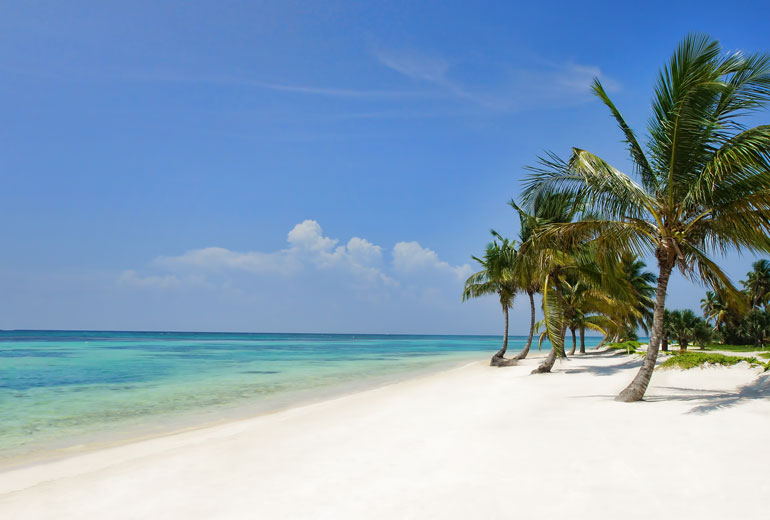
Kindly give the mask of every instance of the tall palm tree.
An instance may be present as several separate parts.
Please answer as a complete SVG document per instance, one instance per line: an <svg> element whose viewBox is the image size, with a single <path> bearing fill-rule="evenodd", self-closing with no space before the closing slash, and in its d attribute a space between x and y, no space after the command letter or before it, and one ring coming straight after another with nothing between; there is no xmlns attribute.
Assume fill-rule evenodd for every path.
<svg viewBox="0 0 770 520"><path fill-rule="evenodd" d="M752 265L752 271L748 272L748 280L741 282L749 298L749 302L752 308L762 307L766 308L770 294L770 261L764 259L756 261Z"/></svg>
<svg viewBox="0 0 770 520"><path fill-rule="evenodd" d="M472 298L493 294L498 296L505 318L505 329L501 349L493 355L490 364L494 366L504 366L512 363L504 359L508 344L509 318L509 310L512 306L515 295L519 288L516 283L513 275L517 256L517 252L513 243L502 237L497 232L491 231L495 240L488 245L483 258L471 257L483 267L480 271L470 276L466 281L462 297L463 301Z"/></svg>
<svg viewBox="0 0 770 520"><path fill-rule="evenodd" d="M553 154L541 159L541 167L534 168L523 193L525 201L549 192L576 196L587 209L577 222L552 225L540 235L567 249L591 241L601 255L616 255L623 251L655 255L659 270L650 343L643 364L633 381L617 396L621 402L642 400L655 366L663 325L663 315L668 282L674 267L679 267L685 275L698 278L709 285L720 284L735 292L727 276L708 255L712 251L723 253L733 250L770 251L770 124L746 129L741 123L741 117L764 108L770 100L770 54L722 54L719 43L703 35L689 35L680 43L667 66L660 73L652 103L646 147L641 145L597 78L592 89L611 112L624 135L639 182L588 151L575 148L569 162Z"/></svg>

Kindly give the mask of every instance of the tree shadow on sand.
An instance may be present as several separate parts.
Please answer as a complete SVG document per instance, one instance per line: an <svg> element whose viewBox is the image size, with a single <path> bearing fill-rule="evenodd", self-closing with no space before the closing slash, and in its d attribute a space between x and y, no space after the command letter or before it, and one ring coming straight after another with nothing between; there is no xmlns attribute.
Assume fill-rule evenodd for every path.
<svg viewBox="0 0 770 520"><path fill-rule="evenodd" d="M685 401L703 401L692 409L687 414L705 414L736 406L750 400L770 398L770 374L761 374L753 381L740 387L735 392L717 392L705 393L691 388L661 387L666 389L689 392L689 395L675 394L662 395L660 394L646 397L644 401L668 401L672 400Z"/></svg>
<svg viewBox="0 0 770 520"><path fill-rule="evenodd" d="M582 366L578 368L567 368L562 371L567 374L586 373L602 376L607 376L615 374L622 371L641 367L642 359L638 359L633 359L617 364L605 366ZM582 358L601 358L605 359L622 358L628 357L625 351L609 351L587 352L579 357Z"/></svg>

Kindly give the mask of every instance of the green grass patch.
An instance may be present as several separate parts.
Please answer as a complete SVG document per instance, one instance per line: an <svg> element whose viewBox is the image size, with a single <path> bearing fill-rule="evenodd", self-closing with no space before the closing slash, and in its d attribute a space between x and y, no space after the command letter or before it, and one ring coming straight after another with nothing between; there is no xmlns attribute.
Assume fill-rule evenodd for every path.
<svg viewBox="0 0 770 520"><path fill-rule="evenodd" d="M636 353L641 344L637 341L626 341L628 342L614 343L606 345L607 348L613 350L621 350L632 354Z"/></svg>
<svg viewBox="0 0 770 520"><path fill-rule="evenodd" d="M770 359L770 353L761 353L763 354L758 354L759 357L765 359Z"/></svg>
<svg viewBox="0 0 770 520"><path fill-rule="evenodd" d="M765 364L752 357L747 357L731 356L715 353L686 352L682 353L673 353L674 355L660 365L660 369L678 368L684 370L702 366L707 364L712 365L731 366L744 361L749 363L752 366L765 366Z"/></svg>

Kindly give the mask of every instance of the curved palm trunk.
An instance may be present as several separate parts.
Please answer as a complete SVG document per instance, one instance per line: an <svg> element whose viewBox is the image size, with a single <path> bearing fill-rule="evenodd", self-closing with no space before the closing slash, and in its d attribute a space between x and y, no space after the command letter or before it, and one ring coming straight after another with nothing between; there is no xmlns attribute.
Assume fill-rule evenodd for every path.
<svg viewBox="0 0 770 520"><path fill-rule="evenodd" d="M508 343L509 319L509 310L507 306L508 305L504 305L505 327L503 342L501 349L493 355L490 364L492 366L504 366L502 363L506 361L503 357L507 349Z"/></svg>
<svg viewBox="0 0 770 520"><path fill-rule="evenodd" d="M634 402L642 399L649 384L655 365L663 329L664 308L668 282L673 268L675 258L669 259L665 261L659 260L659 267L660 271L656 293L656 298L653 321L652 333L644 360L639 371L631 383L617 396L616 400L624 402Z"/></svg>
<svg viewBox="0 0 770 520"><path fill-rule="evenodd" d="M536 312L534 300L534 295L533 291L526 291L529 297L530 303L530 308L531 314L529 336L525 347L515 358L517 361L526 358L530 350L533 339L535 327L535 320Z"/></svg>
<svg viewBox="0 0 770 520"><path fill-rule="evenodd" d="M569 353L569 355L574 355L577 347L576 335L575 331L575 327L570 327L570 329L572 337L572 348Z"/></svg>
<svg viewBox="0 0 770 520"><path fill-rule="evenodd" d="M579 349L580 354L584 354L586 353L585 346L585 327L580 327L580 351Z"/></svg>

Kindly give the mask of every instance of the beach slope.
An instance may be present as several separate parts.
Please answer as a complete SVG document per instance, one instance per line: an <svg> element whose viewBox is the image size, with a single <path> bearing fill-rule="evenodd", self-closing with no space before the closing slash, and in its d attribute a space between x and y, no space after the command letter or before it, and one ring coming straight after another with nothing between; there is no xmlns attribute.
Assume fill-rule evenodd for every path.
<svg viewBox="0 0 770 520"><path fill-rule="evenodd" d="M515 367L494 369L482 362L319 403L248 419L77 455L71 458L0 473L0 518L112 519L133 518L549 518L766 518L767 466L764 450L770 425L770 379L758 369L745 366L656 372L645 402L626 404L612 400L639 368L638 358L611 352L595 352L558 363L553 374L529 376L538 355Z"/></svg>

